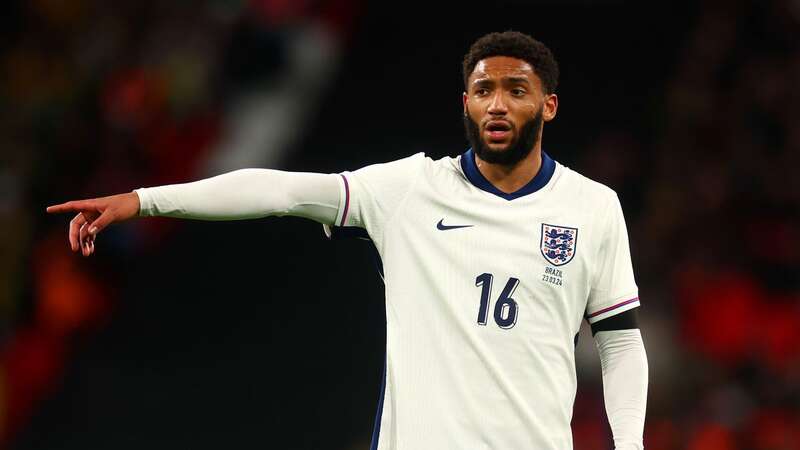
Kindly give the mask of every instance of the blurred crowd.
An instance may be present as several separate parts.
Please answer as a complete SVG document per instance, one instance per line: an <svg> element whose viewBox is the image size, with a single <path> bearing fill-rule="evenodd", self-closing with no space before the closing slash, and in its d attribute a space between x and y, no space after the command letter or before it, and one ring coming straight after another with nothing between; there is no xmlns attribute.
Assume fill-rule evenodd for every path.
<svg viewBox="0 0 800 450"><path fill-rule="evenodd" d="M25 426L42 402L59 388L60 377L73 352L110 322L123 285L116 282L130 255L146 253L180 227L179 222L154 220L115 228L101 237L108 255L103 266L66 252L65 220L42 217L45 204L195 178L241 167L278 165L297 138L295 123L309 120L346 45L359 9L354 1L207 0L198 2L125 1L121 2L35 0L12 5L2 44L0 91L0 219L3 225L0 258L0 448ZM645 447L651 450L800 450L800 178L794 173L800 165L800 3L792 0L702 2L689 34L675 36L678 55L652 106L652 130L609 129L583 151L578 170L617 189L625 209L642 300L642 329L652 367ZM576 450L609 449L600 382L596 373L580 384L573 423ZM583 364L592 364L583 351L579 356Z"/></svg>
<svg viewBox="0 0 800 450"><path fill-rule="evenodd" d="M705 2L689 35L675 38L681 48L654 121L654 132L645 141L626 130L613 130L586 151L583 170L617 189L626 209L634 259L643 301L643 333L652 369L645 449L735 450L800 449L800 200L800 109L800 3L789 1L768 2ZM605 448L600 444L581 446L577 449Z"/></svg>
<svg viewBox="0 0 800 450"><path fill-rule="evenodd" d="M296 138L292 122L305 120L338 61L338 49L349 34L357 9L351 0L311 1L223 0L191 1L62 1L39 0L8 5L2 56L0 142L0 219L3 223L0 313L0 449L25 426L44 400L57 390L70 356L97 330L107 326L123 288L120 282L128 257L148 252L181 225L177 222L153 221L134 227L118 227L103 237L108 256L103 265L65 252L66 218L43 218L43 206L71 199L128 191L132 188L187 181L241 167L276 166Z"/></svg>

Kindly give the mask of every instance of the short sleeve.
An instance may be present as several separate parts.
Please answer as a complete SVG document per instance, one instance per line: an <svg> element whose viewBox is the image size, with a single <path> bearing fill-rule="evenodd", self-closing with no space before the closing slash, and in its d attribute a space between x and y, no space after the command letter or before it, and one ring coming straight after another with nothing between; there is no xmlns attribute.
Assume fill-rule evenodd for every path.
<svg viewBox="0 0 800 450"><path fill-rule="evenodd" d="M373 240L379 239L387 222L399 208L417 180L422 175L425 158L424 153L419 153L406 158L386 163L372 165L350 172L344 172L340 174L341 203L335 225L341 226L365 228Z"/></svg>
<svg viewBox="0 0 800 450"><path fill-rule="evenodd" d="M630 253L629 240L624 217L618 197L614 194L607 210L601 246L599 250L595 273L593 279L586 310L586 318L590 324L634 308L640 305L638 295L638 288L635 282Z"/></svg>

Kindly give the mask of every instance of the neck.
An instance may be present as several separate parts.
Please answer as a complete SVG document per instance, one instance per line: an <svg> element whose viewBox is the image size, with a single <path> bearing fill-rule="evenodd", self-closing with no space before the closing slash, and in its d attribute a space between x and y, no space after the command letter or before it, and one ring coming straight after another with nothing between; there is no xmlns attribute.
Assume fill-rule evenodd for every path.
<svg viewBox="0 0 800 450"><path fill-rule="evenodd" d="M542 163L540 139L531 152L523 159L512 165L493 164L485 161L475 155L475 161L478 169L483 176L494 186L499 190L505 193L512 193L517 191L523 187L535 177L541 168Z"/></svg>

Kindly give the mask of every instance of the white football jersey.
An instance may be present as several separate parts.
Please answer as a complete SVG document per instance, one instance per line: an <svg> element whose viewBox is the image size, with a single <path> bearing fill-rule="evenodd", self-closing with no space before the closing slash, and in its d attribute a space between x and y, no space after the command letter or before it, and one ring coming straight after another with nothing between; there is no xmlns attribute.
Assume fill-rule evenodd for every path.
<svg viewBox="0 0 800 450"><path fill-rule="evenodd" d="M341 174L341 202L336 225L365 228L381 256L385 282L387 342L385 374L372 447L381 450L518 450L572 449L570 422L576 390L575 341L582 319L594 322L639 306L624 219L616 192L561 165L542 152L542 168L530 183L511 195L497 190L479 173L471 150L458 157L433 160L422 154Z"/></svg>

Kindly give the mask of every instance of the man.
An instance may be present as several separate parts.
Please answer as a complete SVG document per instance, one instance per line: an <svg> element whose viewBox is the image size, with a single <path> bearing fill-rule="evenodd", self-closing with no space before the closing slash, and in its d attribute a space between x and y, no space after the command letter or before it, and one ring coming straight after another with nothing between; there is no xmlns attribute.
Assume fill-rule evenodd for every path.
<svg viewBox="0 0 800 450"><path fill-rule="evenodd" d="M601 357L606 408L617 449L641 449L647 390L647 361L635 315L639 304L624 218L615 192L561 165L541 150L543 123L556 118L558 67L550 51L541 43L519 32L488 34L475 42L464 59L464 122L472 148L460 156L433 161L422 154L341 174L292 173L265 169L246 169L191 183L140 189L130 193L51 206L48 212L79 212L70 224L69 239L72 250L88 256L94 252L96 235L111 223L140 215L225 220L281 215L303 216L336 227L364 228L379 251L383 264L386 296L387 344L385 376L372 445L379 450L460 449L572 449L570 423L576 388L574 345L582 319L589 320Z"/></svg>

